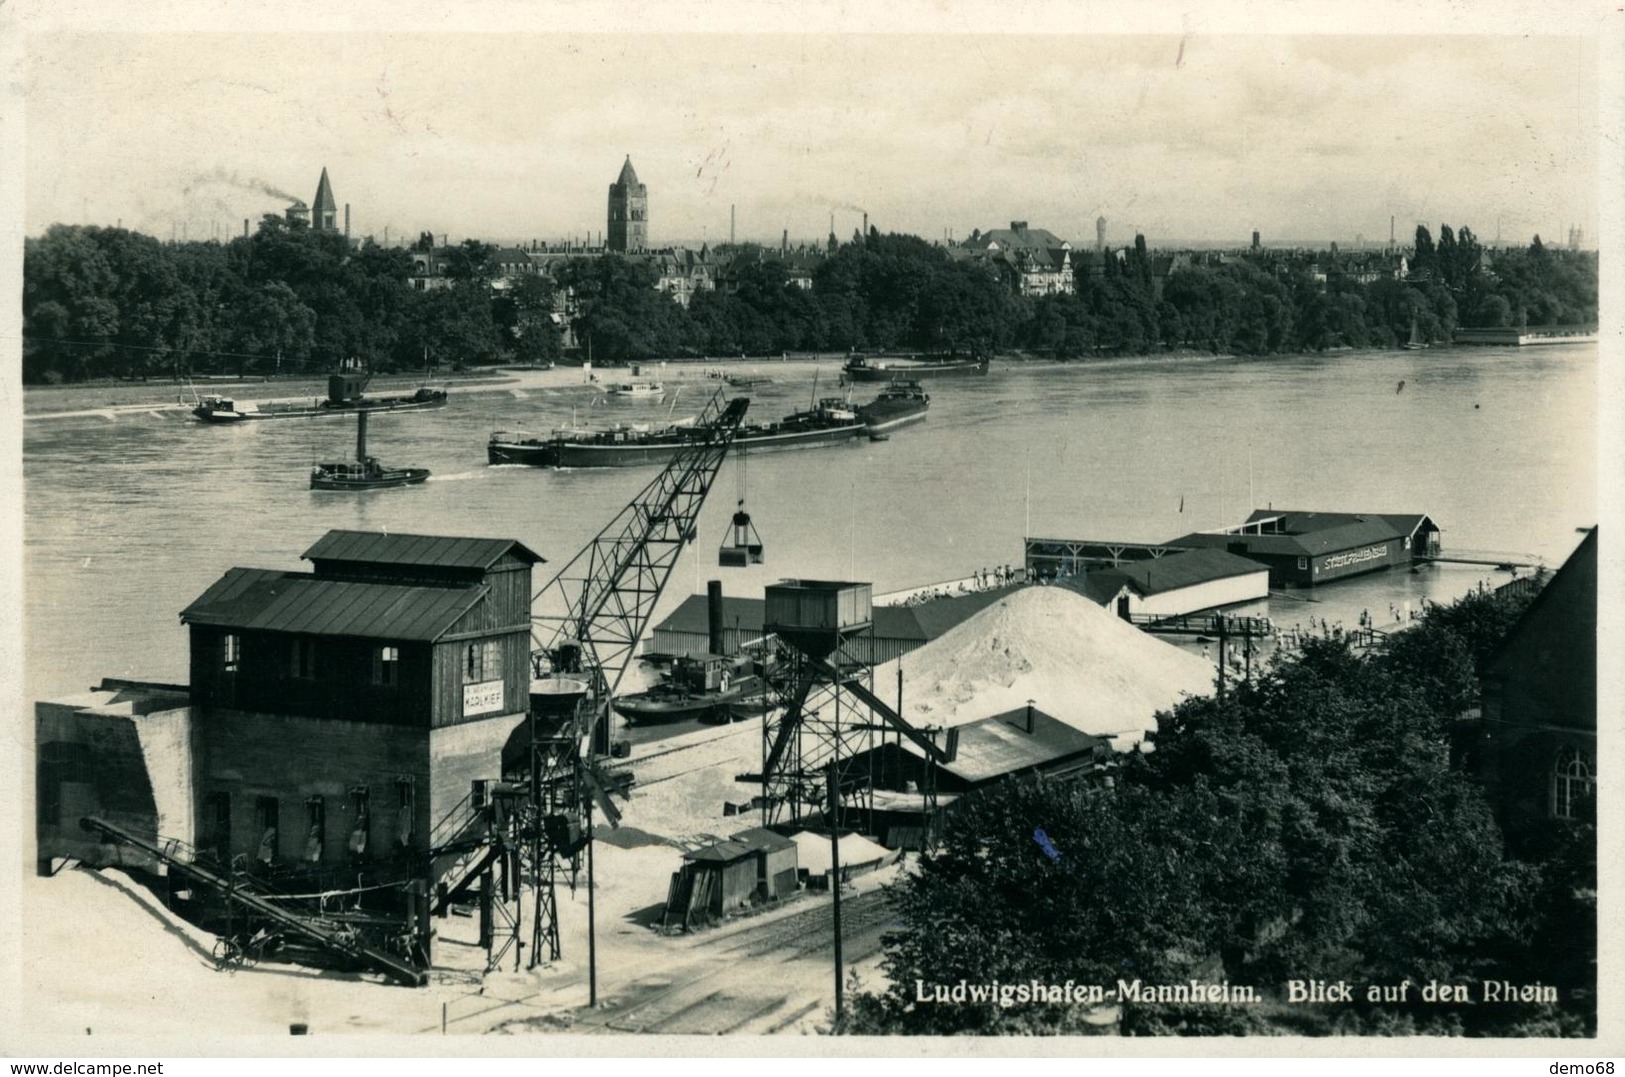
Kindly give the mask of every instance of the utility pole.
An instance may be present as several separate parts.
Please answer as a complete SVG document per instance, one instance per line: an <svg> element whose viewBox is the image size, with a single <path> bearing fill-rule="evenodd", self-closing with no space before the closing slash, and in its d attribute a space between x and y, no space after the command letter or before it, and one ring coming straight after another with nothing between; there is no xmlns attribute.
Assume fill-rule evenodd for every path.
<svg viewBox="0 0 1625 1077"><path fill-rule="evenodd" d="M844 998L843 977L843 948L840 887L841 883L838 842L840 793L839 786L839 729L840 703L837 695L835 702L835 734L833 738L834 754L830 764L828 787L831 851L831 873L830 882L833 898L832 922L833 930L835 993L834 1015L837 1026L842 1019Z"/></svg>
<svg viewBox="0 0 1625 1077"><path fill-rule="evenodd" d="M593 803L592 796L586 798L588 918L589 994L589 1008L596 1008L597 1003L595 905L594 843L592 839L593 827Z"/></svg>

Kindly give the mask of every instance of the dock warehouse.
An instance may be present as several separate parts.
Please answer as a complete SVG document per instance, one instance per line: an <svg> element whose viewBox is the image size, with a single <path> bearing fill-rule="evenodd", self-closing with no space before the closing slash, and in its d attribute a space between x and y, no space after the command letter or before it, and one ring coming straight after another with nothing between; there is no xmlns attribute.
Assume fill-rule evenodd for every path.
<svg viewBox="0 0 1625 1077"><path fill-rule="evenodd" d="M888 742L855 756L844 769L851 776L867 775L868 789L842 790L852 800L851 818L861 818L860 802L868 800L872 806L871 832L887 847L919 848L924 826L937 824L925 816L934 808L946 811L959 797L1016 777L1036 775L1060 781L1100 773L1116 758L1109 738L1085 733L1030 705L950 728L945 745L952 758L937 765L927 760L919 748L905 740Z"/></svg>
<svg viewBox="0 0 1625 1077"><path fill-rule="evenodd" d="M530 681L531 569L544 559L515 540L332 531L304 553L314 572L232 568L180 615L191 631L191 679L197 844L228 862L235 855L332 867L389 857L427 858L430 828L468 795L473 780L500 775L500 749L528 711Z"/></svg>
<svg viewBox="0 0 1625 1077"><path fill-rule="evenodd" d="M1255 510L1243 524L1216 530L1195 532L1169 541L1166 546L1185 549L1216 548L1267 565L1271 587L1309 587L1397 565L1410 565L1416 557L1438 556L1440 528L1425 514L1354 514L1265 509Z"/></svg>
<svg viewBox="0 0 1625 1077"><path fill-rule="evenodd" d="M1204 548L1169 554L1155 559L1126 563L1118 567L1093 570L1086 574L1085 593L1104 604L1112 603L1118 616L1177 616L1268 598L1269 568L1260 562L1218 549Z"/></svg>

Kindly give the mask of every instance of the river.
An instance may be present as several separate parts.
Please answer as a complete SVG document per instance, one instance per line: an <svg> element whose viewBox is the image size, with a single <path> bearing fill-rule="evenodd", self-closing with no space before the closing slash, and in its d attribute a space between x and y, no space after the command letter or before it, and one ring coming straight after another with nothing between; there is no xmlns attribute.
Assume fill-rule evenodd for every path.
<svg viewBox="0 0 1625 1077"><path fill-rule="evenodd" d="M762 585L784 577L869 579L880 593L1022 562L1024 536L1154 541L1243 519L1252 507L1429 514L1440 525L1446 554L1562 562L1597 518L1597 346L1586 344L1531 348L1468 348L1305 357L1143 359L1061 365L996 363L990 377L932 382L930 417L882 442L749 457L742 489L767 551L762 567L719 570L715 558L741 485L736 462L725 463L700 520L699 540L680 560L656 617L715 576L731 595L760 596ZM537 569L538 586L587 542L655 475L655 468L569 472L485 465L485 442L492 429L549 430L597 395L576 368L508 375L500 384L456 385L444 410L372 418L370 450L387 464L432 468L425 486L354 495L307 490L309 464L351 455L354 423L337 417L206 427L174 404L173 386L33 390L24 395L25 689L30 700L81 690L106 676L185 682L187 645L177 614L231 566L308 569L299 555L332 527L518 538L551 562ZM1351 625L1367 609L1378 623L1507 575L1468 566L1391 572L1270 600L1270 615L1281 625L1323 620ZM781 416L835 390L839 361L733 363L775 379L751 392L751 418ZM696 365L663 370L667 387L684 386L675 413L694 410L715 386ZM664 416L668 403L615 405L618 416ZM225 388L246 398L295 395L258 384ZM856 386L854 401L870 400L876 387Z"/></svg>

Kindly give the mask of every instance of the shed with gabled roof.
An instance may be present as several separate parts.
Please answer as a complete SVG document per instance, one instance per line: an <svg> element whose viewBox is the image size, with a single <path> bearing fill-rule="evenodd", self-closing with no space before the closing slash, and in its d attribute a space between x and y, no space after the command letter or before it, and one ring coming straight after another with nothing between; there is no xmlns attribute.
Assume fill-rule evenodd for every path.
<svg viewBox="0 0 1625 1077"><path fill-rule="evenodd" d="M1439 528L1426 514L1365 514L1266 509L1254 511L1243 524L1212 531L1195 532L1167 542L1167 546L1188 549L1207 547L1220 549L1268 565L1271 586L1311 586L1396 565L1410 564L1416 556L1436 556L1439 548Z"/></svg>

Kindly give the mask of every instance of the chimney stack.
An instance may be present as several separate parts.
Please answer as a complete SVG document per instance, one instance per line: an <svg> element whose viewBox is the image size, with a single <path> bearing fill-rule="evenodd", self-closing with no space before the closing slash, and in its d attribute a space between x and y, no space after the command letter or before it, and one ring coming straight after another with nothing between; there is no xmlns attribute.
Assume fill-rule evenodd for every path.
<svg viewBox="0 0 1625 1077"><path fill-rule="evenodd" d="M351 233L351 219L350 204L346 203L344 207L344 234L347 241L350 237Z"/></svg>
<svg viewBox="0 0 1625 1077"><path fill-rule="evenodd" d="M788 251L788 231L786 227L782 233L781 242L781 257L786 255Z"/></svg>
<svg viewBox="0 0 1625 1077"><path fill-rule="evenodd" d="M1026 703L1025 718L1025 732L1030 735L1035 732L1035 712L1034 701L1030 699Z"/></svg>
<svg viewBox="0 0 1625 1077"><path fill-rule="evenodd" d="M708 642L709 652L713 654L724 654L723 635L724 631L723 592L721 580L711 580L707 582Z"/></svg>
<svg viewBox="0 0 1625 1077"><path fill-rule="evenodd" d="M250 232L250 220L246 217L243 221L243 237L248 239Z"/></svg>
<svg viewBox="0 0 1625 1077"><path fill-rule="evenodd" d="M863 238L867 240L869 233L869 221L867 212L864 212L863 217Z"/></svg>

